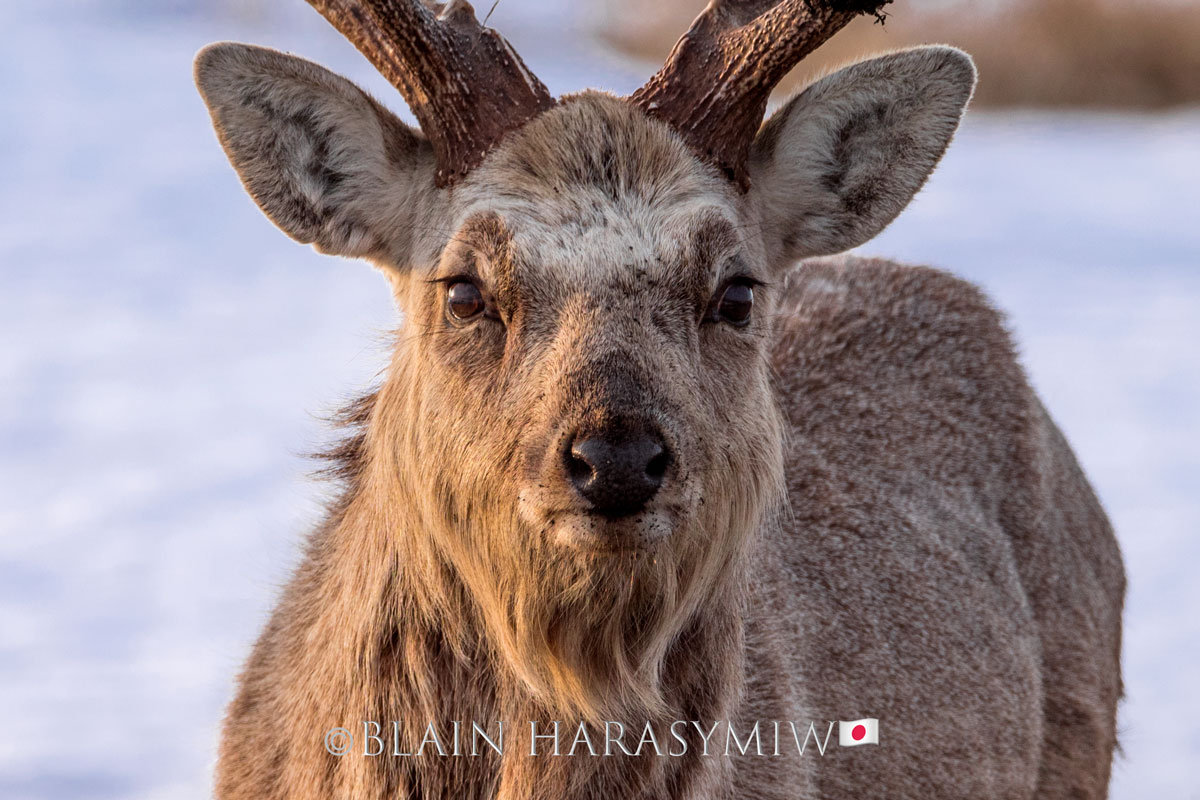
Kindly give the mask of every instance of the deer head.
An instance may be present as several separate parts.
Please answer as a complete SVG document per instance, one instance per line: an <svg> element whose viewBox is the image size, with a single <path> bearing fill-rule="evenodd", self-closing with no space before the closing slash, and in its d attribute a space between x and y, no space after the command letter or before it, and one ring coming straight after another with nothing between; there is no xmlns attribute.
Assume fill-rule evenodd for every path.
<svg viewBox="0 0 1200 800"><path fill-rule="evenodd" d="M300 58L249 45L217 43L199 53L195 74L221 142L252 198L286 234L330 254L368 258L388 276L405 320L389 375L371 409L365 449L356 466L358 492L345 513L398 547L429 612L452 631L456 602L469 605L511 667L532 691L591 713L620 704L654 706L663 655L702 608L734 603L742 552L782 489L782 429L774 401L768 352L773 310L785 272L797 259L847 250L872 238L904 208L941 158L974 87L974 70L967 55L947 47L919 48L857 64L814 83L761 124L770 90L795 63L855 16L883 4L849 0L713 0L648 84L626 99L589 91L555 100L499 34L480 26L466 1L431 9L414 0L309 0L399 88L422 126L414 131L350 82Z"/></svg>

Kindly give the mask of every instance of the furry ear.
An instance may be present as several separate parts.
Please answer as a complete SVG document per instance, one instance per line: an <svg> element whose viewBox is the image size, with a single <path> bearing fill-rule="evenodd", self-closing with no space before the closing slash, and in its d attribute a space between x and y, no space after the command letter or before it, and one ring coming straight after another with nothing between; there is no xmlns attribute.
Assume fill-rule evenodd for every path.
<svg viewBox="0 0 1200 800"><path fill-rule="evenodd" d="M905 208L930 175L951 140L974 89L976 74L971 58L961 50L940 46L907 50L855 64L814 83L772 116L754 140L750 160L751 192L759 212L772 264L781 268L801 258L836 253L858 246L877 235Z"/></svg>
<svg viewBox="0 0 1200 800"><path fill-rule="evenodd" d="M434 192L435 161L429 143L352 83L311 62L270 49L237 43L216 43L201 50L195 60L195 81L211 114L220 142L247 190L267 216L292 238L330 254L371 258L401 265L410 257L413 220Z"/></svg>

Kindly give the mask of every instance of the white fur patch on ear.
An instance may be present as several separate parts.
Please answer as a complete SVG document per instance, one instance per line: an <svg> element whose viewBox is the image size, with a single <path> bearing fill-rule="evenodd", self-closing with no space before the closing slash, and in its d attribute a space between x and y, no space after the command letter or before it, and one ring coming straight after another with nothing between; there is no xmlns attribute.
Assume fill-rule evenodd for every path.
<svg viewBox="0 0 1200 800"><path fill-rule="evenodd" d="M905 208L930 175L951 140L974 89L977 74L970 56L954 47L918 47L855 64L814 83L776 112L757 135L750 157L751 193L761 219L772 263L781 268L801 258L837 253L860 245L877 235Z"/></svg>
<svg viewBox="0 0 1200 800"><path fill-rule="evenodd" d="M218 43L200 50L195 62L195 81L209 109L221 143L245 187L266 215L291 237L329 254L378 258L400 264L406 260L418 195L433 193L434 158L427 141L350 82L309 61L266 48L236 43Z"/></svg>

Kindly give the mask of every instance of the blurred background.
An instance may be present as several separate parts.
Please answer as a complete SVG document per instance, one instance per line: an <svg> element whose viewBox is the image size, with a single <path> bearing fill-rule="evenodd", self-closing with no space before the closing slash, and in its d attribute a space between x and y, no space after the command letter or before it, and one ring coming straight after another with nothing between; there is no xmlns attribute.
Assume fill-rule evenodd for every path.
<svg viewBox="0 0 1200 800"><path fill-rule="evenodd" d="M238 670L327 495L306 456L330 437L324 417L377 380L397 318L383 280L364 264L336 262L290 242L258 213L224 160L190 76L196 49L220 38L251 41L297 52L350 76L411 121L398 94L302 0L49 0L0 4L0 675L0 798L198 798L208 796L220 719ZM1034 383L1069 437L1119 531L1130 579L1125 632L1126 699L1112 797L1200 798L1200 692L1195 684L1200 651L1200 240L1200 5L1194 0L898 0L883 27L862 19L805 66L805 75L870 52L921 42L958 43L978 57L982 78L977 102L942 166L911 208L864 252L943 267L982 284L1008 316ZM690 0L502 0L491 18L556 94L595 86L628 93L650 74L702 4Z"/></svg>

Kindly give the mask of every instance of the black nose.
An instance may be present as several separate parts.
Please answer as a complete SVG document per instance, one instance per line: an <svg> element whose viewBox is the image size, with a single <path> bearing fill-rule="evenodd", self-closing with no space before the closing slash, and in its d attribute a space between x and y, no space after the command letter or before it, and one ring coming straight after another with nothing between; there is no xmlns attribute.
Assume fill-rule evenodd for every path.
<svg viewBox="0 0 1200 800"><path fill-rule="evenodd" d="M659 490L671 458L669 451L660 435L644 426L630 426L626 424L611 429L585 435L578 434L564 454L567 475L579 494L591 503L593 510L608 516L621 516L638 512Z"/></svg>

